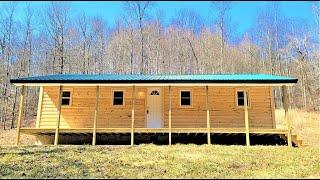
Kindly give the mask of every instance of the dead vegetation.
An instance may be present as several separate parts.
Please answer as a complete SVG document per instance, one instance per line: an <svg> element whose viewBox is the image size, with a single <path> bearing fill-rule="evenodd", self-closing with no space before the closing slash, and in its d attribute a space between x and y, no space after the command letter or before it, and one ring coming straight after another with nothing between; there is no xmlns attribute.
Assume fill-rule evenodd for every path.
<svg viewBox="0 0 320 180"><path fill-rule="evenodd" d="M320 178L320 160L317 155L319 152L318 148L313 147L295 148L289 148L285 146L253 146L249 147L239 146L201 145L185 145L157 146L149 144L131 147L127 146L60 146L56 147L50 146L44 146L40 147L32 146L10 147L0 147L0 178Z"/></svg>
<svg viewBox="0 0 320 180"><path fill-rule="evenodd" d="M305 145L312 146L320 146L320 113L318 112L307 112L302 110L296 109L290 109L289 112L289 119L291 120L293 128L293 133L295 133L299 135L303 141L304 146ZM286 127L286 123L284 120L284 110L282 109L276 109L275 113L277 128L281 128Z"/></svg>
<svg viewBox="0 0 320 180"><path fill-rule="evenodd" d="M16 134L16 129L12 129L8 130L0 130L0 146L11 146L15 145L17 133ZM22 134L21 135L21 139L20 137L21 144L28 145L34 145L35 143L35 137L30 135Z"/></svg>

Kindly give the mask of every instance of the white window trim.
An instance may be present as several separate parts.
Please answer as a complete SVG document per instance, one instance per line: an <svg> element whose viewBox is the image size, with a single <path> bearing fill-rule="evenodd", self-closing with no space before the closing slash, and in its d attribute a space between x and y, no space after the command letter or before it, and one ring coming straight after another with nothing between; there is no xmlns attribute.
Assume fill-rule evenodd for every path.
<svg viewBox="0 0 320 180"><path fill-rule="evenodd" d="M64 98L62 95L61 100L61 107L71 107L72 105L72 101L73 97L72 99L73 93L73 89L71 88L63 88L63 91L61 92L70 92L70 97L68 98ZM63 105L62 103L62 99L71 99L69 101L69 105ZM63 93L62 94L63 96Z"/></svg>
<svg viewBox="0 0 320 180"><path fill-rule="evenodd" d="M239 106L238 103L238 92L247 92L248 107L247 105L248 109L249 108L251 107L251 103L250 92L248 89L236 89L235 92L235 106L238 108L244 108L244 104L243 106Z"/></svg>

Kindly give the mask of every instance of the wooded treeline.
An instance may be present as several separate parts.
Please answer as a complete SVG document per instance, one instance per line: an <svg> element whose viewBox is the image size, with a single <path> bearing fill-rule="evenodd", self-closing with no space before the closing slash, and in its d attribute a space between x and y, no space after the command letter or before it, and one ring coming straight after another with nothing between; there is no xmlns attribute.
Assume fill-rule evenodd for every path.
<svg viewBox="0 0 320 180"><path fill-rule="evenodd" d="M287 18L281 12L277 3L272 3L267 7L257 12L256 21L250 30L239 40L235 41L233 37L237 29L231 24L230 12L233 7L233 2L212 2L212 10L214 15L210 25L195 11L188 9L180 9L172 19L169 25L165 25L162 21L165 15L162 10L156 10L157 4L153 2L123 2L124 13L120 14L114 26L110 26L102 16L88 16L85 12L71 16L72 3L62 2L51 2L43 9L34 9L32 3L27 4L22 17L15 15L23 2L7 2L0 7L0 95L0 116L3 128L14 128L17 112L18 98L21 90L8 83L11 78L61 73L101 74L105 73L160 74L184 74L239 73L263 73L297 77L299 81L297 85L290 89L291 107L309 110L319 110L320 101L319 88L319 60L320 56L319 45L319 3L310 4L310 9L313 13L314 18L312 23ZM31 117L36 114L38 88L29 88L26 103L27 107L26 116ZM281 90L275 89L276 106L281 106Z"/></svg>

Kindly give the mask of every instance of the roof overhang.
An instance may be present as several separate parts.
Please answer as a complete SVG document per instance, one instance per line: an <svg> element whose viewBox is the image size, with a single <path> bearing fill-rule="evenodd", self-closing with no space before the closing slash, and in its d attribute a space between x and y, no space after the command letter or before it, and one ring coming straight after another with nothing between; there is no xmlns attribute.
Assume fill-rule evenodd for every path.
<svg viewBox="0 0 320 180"><path fill-rule="evenodd" d="M168 85L177 86L281 86L285 85L288 86L292 86L297 83L298 79L294 78L287 77L274 75L258 74L243 74L203 75L114 75L88 75L66 74L61 74L57 75L51 75L32 77L21 78L15 79L11 79L10 82L17 86L61 86L59 85L68 86L133 86L131 85L140 86L170 86Z"/></svg>
<svg viewBox="0 0 320 180"><path fill-rule="evenodd" d="M104 86L155 86L204 86L271 86L275 87L282 86L292 86L296 83L13 83L14 85L19 87L20 86L38 87L53 86L64 86L68 87L73 86L85 87Z"/></svg>

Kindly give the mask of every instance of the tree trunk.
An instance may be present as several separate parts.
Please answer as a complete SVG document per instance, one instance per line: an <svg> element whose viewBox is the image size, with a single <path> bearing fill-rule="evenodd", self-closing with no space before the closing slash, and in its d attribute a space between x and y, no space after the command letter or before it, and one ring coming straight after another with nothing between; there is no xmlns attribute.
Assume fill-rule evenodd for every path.
<svg viewBox="0 0 320 180"><path fill-rule="evenodd" d="M9 128L13 129L14 127L14 123L16 114L15 111L16 107L17 95L17 88L15 88L15 93L14 97L15 95L14 100L12 111L12 112L11 127Z"/></svg>
<svg viewBox="0 0 320 180"><path fill-rule="evenodd" d="M223 62L224 58L223 59L224 51L224 46L223 33L223 29L222 24L220 28L221 33L220 37L221 35L220 48L220 73L224 72L223 71L223 67L222 69L223 66Z"/></svg>

